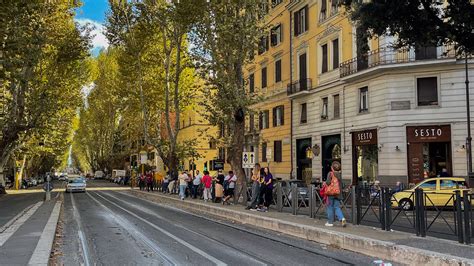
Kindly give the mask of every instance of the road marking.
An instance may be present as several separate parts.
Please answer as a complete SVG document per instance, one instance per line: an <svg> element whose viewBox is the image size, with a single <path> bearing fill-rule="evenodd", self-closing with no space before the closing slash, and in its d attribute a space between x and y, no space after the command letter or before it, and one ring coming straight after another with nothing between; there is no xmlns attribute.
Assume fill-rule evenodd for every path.
<svg viewBox="0 0 474 266"><path fill-rule="evenodd" d="M152 210L146 207L136 205L114 196L107 192L103 192L108 196L125 204L153 216L159 219L167 222L181 229L196 235L200 237L200 238L204 238L220 246L224 243L222 243L202 233L194 231L184 226L180 225L174 223L162 216L157 214ZM232 246L226 245L232 249L223 249L227 252L231 252L235 255L242 255L247 257L247 259L252 260L251 265L268 265L262 261L252 257L248 254L237 250ZM189 213L184 213L187 214Z"/></svg>
<svg viewBox="0 0 474 266"><path fill-rule="evenodd" d="M111 204L124 211L128 213L134 217L149 225L159 231L178 242L183 245L194 251L196 253L211 261L217 265L223 266L228 264L214 257L202 250L188 243L184 240L174 235L162 228L161 228L154 224L139 216L134 213L129 211L115 203L98 194L97 195Z"/></svg>
<svg viewBox="0 0 474 266"><path fill-rule="evenodd" d="M29 207L25 208L26 209L12 219L4 226L0 232L0 247L24 224L37 210L43 203L43 201L41 201Z"/></svg>
<svg viewBox="0 0 474 266"><path fill-rule="evenodd" d="M44 228L39 240L33 253L27 265L43 265L47 266L48 264L54 240L62 202L60 201L56 201L52 212Z"/></svg>
<svg viewBox="0 0 474 266"><path fill-rule="evenodd" d="M75 201L72 193L70 194L73 210L73 215L75 219L76 223L78 227L78 235L80 240L83 256L85 266L90 266L89 256L89 252L88 247L86 242L86 238L84 233L80 215L77 209Z"/></svg>
<svg viewBox="0 0 474 266"><path fill-rule="evenodd" d="M130 235L135 236L134 238L143 242L150 248L156 252L160 257L171 265L179 265L179 263L165 255L165 253L162 249L146 236L136 229L134 225L125 220L120 217L107 207L92 196L92 195L88 193L86 194L99 205L108 211L116 219L115 222L119 223L122 228L130 233Z"/></svg>

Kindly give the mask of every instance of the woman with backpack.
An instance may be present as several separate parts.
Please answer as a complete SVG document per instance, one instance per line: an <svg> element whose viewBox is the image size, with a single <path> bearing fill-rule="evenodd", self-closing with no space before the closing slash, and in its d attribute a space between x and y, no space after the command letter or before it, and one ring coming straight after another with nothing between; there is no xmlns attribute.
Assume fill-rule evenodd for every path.
<svg viewBox="0 0 474 266"><path fill-rule="evenodd" d="M341 209L341 201L343 200L342 191L341 169L341 165L338 161L334 161L331 166L331 170L328 174L327 179L325 183L323 188L324 192L327 197L327 210L328 220L325 225L331 227L334 225L335 215L337 218L341 223L344 228L346 225L346 219L345 219Z"/></svg>

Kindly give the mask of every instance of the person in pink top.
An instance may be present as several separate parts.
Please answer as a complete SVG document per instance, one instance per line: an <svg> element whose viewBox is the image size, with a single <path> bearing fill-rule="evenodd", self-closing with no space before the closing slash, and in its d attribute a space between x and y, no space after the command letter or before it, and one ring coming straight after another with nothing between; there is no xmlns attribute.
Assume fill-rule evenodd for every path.
<svg viewBox="0 0 474 266"><path fill-rule="evenodd" d="M211 193L212 181L212 177L210 176L208 171L204 171L204 175L201 180L204 186L204 190L203 192L204 200L207 202L210 198L211 200Z"/></svg>

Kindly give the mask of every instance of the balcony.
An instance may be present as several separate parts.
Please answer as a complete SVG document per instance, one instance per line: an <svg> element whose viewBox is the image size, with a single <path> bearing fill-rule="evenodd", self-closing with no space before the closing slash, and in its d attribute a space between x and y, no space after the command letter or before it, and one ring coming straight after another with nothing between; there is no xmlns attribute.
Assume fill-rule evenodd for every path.
<svg viewBox="0 0 474 266"><path fill-rule="evenodd" d="M426 47L418 49L406 48L398 49L390 47L385 47L370 51L365 55L351 59L340 64L340 78L346 77L364 70L373 68L379 66L418 62L429 60L452 59L456 58L456 52L454 46L450 45L449 46L431 47Z"/></svg>
<svg viewBox="0 0 474 266"><path fill-rule="evenodd" d="M287 89L287 94L288 96L303 93L308 93L312 86L312 80L309 78L305 79L304 79L296 81L290 84L288 84Z"/></svg>

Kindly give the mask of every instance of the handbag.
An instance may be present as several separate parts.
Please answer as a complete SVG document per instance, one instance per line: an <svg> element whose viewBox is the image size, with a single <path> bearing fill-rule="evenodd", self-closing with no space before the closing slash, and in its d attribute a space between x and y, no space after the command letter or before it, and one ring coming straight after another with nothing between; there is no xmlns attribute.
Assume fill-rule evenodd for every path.
<svg viewBox="0 0 474 266"><path fill-rule="evenodd" d="M340 184L338 178L333 174L335 173L331 172L331 181L329 185L326 189L324 193L328 196L337 196L341 193L340 188Z"/></svg>

